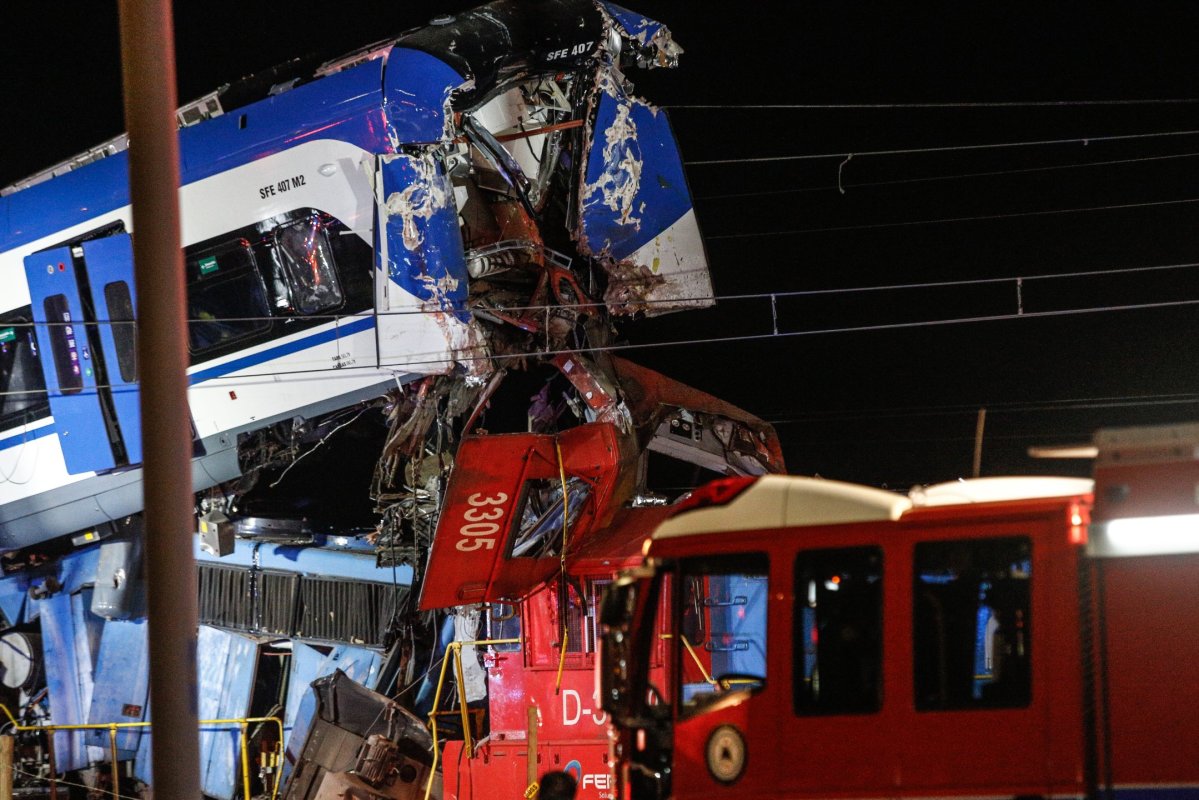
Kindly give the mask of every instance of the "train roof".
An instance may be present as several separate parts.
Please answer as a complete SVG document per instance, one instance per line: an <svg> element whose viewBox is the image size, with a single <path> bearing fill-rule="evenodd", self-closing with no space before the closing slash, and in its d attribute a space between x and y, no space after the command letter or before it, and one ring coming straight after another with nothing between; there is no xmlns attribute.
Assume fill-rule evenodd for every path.
<svg viewBox="0 0 1199 800"><path fill-rule="evenodd" d="M1002 477L962 480L918 488L906 494L850 483L811 477L771 475L759 478L728 502L682 511L664 522L653 534L653 539L669 539L698 534L898 520L916 509L1090 495L1093 483L1088 479L1049 477Z"/></svg>

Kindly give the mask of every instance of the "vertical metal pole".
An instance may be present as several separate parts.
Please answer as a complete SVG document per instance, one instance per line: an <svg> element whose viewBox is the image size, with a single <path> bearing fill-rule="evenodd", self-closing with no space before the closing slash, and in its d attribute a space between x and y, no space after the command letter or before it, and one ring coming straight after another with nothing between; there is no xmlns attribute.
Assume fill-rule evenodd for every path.
<svg viewBox="0 0 1199 800"><path fill-rule="evenodd" d="M13 776L14 736L0 736L0 800L13 800Z"/></svg>
<svg viewBox="0 0 1199 800"><path fill-rule="evenodd" d="M119 768L117 744L117 729L114 725L109 728L111 767L112 796L114 800L119 800Z"/></svg>
<svg viewBox="0 0 1199 800"><path fill-rule="evenodd" d="M54 742L55 732L49 730L46 734L47 746L47 752L49 771L49 781L50 800L58 800L58 793L56 775L56 755Z"/></svg>
<svg viewBox="0 0 1199 800"><path fill-rule="evenodd" d="M170 0L119 0L125 119L130 139L129 160L138 326L137 358L139 367L143 437L150 697L154 794L160 800L195 800L200 797L198 713L196 691L197 592L193 545L191 441L186 389L187 357L184 272L181 248L178 191L180 183L172 14Z"/></svg>
<svg viewBox="0 0 1199 800"><path fill-rule="evenodd" d="M986 408L984 407L979 409L976 420L975 442L974 449L972 477L976 478L980 477L983 442L986 414Z"/></svg>
<svg viewBox="0 0 1199 800"><path fill-rule="evenodd" d="M538 707L530 705L527 709L527 736L526 740L527 748L526 779L526 785L530 787L537 783L538 775L538 760L537 756L538 740Z"/></svg>

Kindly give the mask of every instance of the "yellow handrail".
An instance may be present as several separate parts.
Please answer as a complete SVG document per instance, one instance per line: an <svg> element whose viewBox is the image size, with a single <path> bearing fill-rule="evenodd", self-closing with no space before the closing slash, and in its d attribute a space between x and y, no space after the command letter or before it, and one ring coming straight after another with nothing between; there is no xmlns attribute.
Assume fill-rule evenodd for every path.
<svg viewBox="0 0 1199 800"><path fill-rule="evenodd" d="M118 729L153 727L149 721L25 726L18 723L13 714L4 704L0 704L0 708L15 730L32 732L39 731L51 734L60 731L91 730L109 730L112 763L113 799L119 800L116 737ZM250 723L274 722L278 728L280 748L284 743L284 731L283 722L277 717L248 717L244 718L212 719L198 721L201 727L217 725L240 725L239 742L245 800L251 800L251 792L249 782L248 727ZM277 769L270 800L276 800L281 773ZM51 763L50 768L53 776L55 766Z"/></svg>
<svg viewBox="0 0 1199 800"><path fill-rule="evenodd" d="M433 742L433 758L423 800L429 800L436 771L439 762L440 750L437 731L437 722L436 715L444 685L446 671L452 652L454 662L464 735L464 746L469 758L472 751L472 744L466 707L467 705L461 660L461 647L466 646L477 646L503 644L520 644L522 639L516 638L464 641L456 641L449 643L446 654L442 661L438 682L433 701L432 709L429 714L429 721Z"/></svg>

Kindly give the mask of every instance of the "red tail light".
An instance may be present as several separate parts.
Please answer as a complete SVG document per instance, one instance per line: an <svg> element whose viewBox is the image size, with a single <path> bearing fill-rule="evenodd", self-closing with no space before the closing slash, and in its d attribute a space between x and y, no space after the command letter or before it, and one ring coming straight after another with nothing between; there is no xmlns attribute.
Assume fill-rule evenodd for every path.
<svg viewBox="0 0 1199 800"><path fill-rule="evenodd" d="M747 489L757 480L757 476L740 476L716 480L695 489L688 494L675 505L672 517L685 512L702 508L727 505Z"/></svg>

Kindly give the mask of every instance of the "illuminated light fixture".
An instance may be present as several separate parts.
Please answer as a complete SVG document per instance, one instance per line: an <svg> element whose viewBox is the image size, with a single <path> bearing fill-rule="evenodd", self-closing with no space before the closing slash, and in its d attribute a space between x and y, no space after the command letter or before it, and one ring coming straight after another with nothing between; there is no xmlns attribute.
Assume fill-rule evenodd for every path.
<svg viewBox="0 0 1199 800"><path fill-rule="evenodd" d="M1086 552L1094 557L1117 557L1199 553L1199 422L1173 425L1110 429L1098 431L1094 440L1100 452L1095 467L1094 503Z"/></svg>
<svg viewBox="0 0 1199 800"><path fill-rule="evenodd" d="M1154 555L1199 552L1199 513L1179 515L1123 518L1111 520L1101 527L1102 536L1093 537L1094 548L1102 555L1115 556Z"/></svg>

